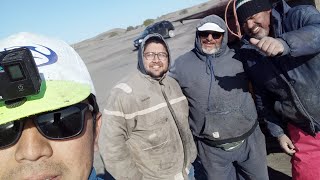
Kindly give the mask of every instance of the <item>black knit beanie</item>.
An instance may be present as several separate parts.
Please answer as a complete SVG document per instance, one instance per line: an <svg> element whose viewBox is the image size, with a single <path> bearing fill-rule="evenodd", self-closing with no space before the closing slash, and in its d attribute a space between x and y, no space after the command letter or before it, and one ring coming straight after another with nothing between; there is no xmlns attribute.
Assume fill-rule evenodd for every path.
<svg viewBox="0 0 320 180"><path fill-rule="evenodd" d="M269 0L236 0L236 9L238 20L241 26L244 23L247 18L257 13L264 11L270 10L272 7L272 6Z"/></svg>

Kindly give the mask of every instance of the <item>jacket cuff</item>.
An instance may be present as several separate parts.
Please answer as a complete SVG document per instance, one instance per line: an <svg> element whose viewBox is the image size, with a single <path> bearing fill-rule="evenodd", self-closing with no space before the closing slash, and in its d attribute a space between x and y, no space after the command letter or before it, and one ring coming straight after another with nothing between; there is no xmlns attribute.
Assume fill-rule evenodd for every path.
<svg viewBox="0 0 320 180"><path fill-rule="evenodd" d="M284 47L284 50L282 54L280 55L282 56L286 55L290 53L290 48L286 42L282 39L280 38L275 38L280 41Z"/></svg>
<svg viewBox="0 0 320 180"><path fill-rule="evenodd" d="M266 121L267 128L272 136L274 137L278 137L284 134L284 131L281 125L281 121L276 117L271 115L266 117L265 118L265 123Z"/></svg>
<svg viewBox="0 0 320 180"><path fill-rule="evenodd" d="M267 122L267 127L270 133L273 137L278 137L284 134L284 132L282 128L278 125L274 123L270 122Z"/></svg>

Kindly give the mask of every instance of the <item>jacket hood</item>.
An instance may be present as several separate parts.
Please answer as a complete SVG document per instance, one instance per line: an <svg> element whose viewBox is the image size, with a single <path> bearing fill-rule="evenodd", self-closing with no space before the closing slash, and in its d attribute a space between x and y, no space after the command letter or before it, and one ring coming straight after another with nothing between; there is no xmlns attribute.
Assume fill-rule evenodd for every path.
<svg viewBox="0 0 320 180"><path fill-rule="evenodd" d="M272 14L276 13L275 12L275 11L281 15L282 16L287 13L290 9L291 7L283 0L281 0L275 3L273 3Z"/></svg>
<svg viewBox="0 0 320 180"><path fill-rule="evenodd" d="M143 55L145 47L145 42L149 39L154 37L159 39L159 40L164 42L166 50L167 50L168 54L168 67L170 67L171 63L171 57L168 44L166 42L163 37L160 34L154 33L146 36L143 40L140 46L138 53L138 60L137 69L142 73L145 75L148 75L144 67L143 60Z"/></svg>
<svg viewBox="0 0 320 180"><path fill-rule="evenodd" d="M228 40L228 30L223 19L216 15L211 15L202 19L199 23L196 28L195 47L196 54L201 57L199 58L203 60L204 60L202 56L212 56L205 53L204 53L201 47L200 36L199 38L198 29L199 27L206 23L214 23L216 24L225 31L224 34L220 50L212 55L213 56L218 57L225 53L228 48L227 44Z"/></svg>

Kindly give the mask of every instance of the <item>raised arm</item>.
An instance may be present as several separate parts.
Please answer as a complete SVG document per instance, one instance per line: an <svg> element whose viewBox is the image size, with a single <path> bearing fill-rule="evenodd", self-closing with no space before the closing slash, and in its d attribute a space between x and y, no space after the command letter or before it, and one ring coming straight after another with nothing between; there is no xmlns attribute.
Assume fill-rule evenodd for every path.
<svg viewBox="0 0 320 180"><path fill-rule="evenodd" d="M313 54L320 52L320 14L318 10L312 6L300 6L291 11L290 11L288 15L289 19L284 27L288 32L284 33L279 37L288 45L289 49L288 54L294 57Z"/></svg>

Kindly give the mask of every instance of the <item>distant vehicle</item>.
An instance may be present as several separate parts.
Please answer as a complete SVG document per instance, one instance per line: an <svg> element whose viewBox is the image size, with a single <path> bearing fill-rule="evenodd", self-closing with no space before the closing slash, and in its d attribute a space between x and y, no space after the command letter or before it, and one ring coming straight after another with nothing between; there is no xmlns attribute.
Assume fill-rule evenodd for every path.
<svg viewBox="0 0 320 180"><path fill-rule="evenodd" d="M175 28L174 27L171 22L167 21L160 21L146 27L144 31L134 40L134 44L135 48L139 48L140 45L144 37L145 37L149 34L153 33L157 33L161 34L164 38L170 38L175 36L174 31Z"/></svg>

